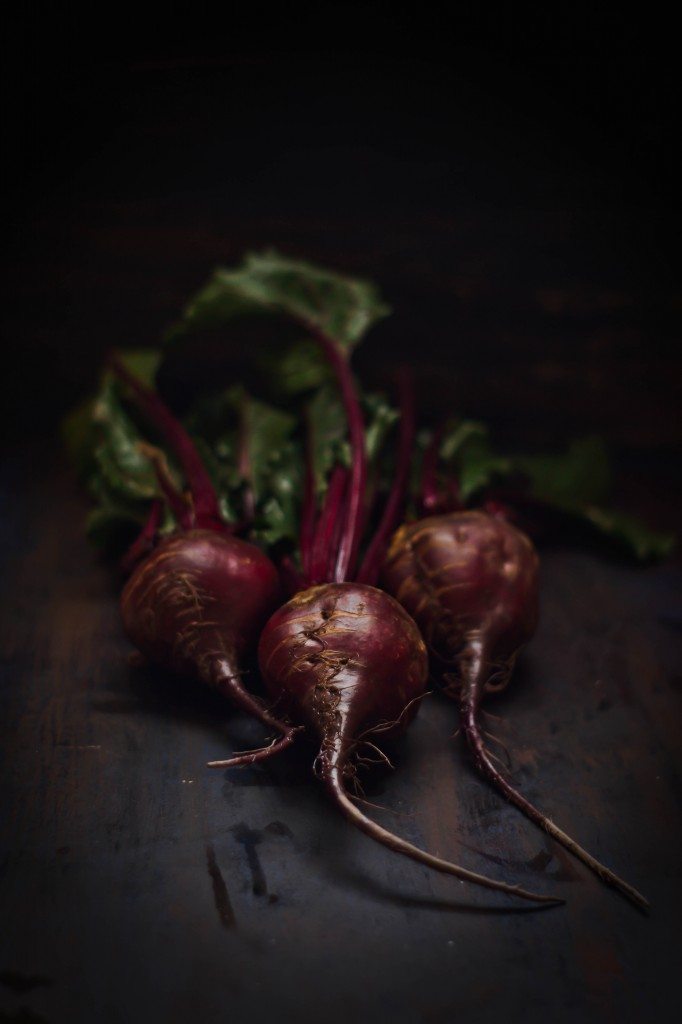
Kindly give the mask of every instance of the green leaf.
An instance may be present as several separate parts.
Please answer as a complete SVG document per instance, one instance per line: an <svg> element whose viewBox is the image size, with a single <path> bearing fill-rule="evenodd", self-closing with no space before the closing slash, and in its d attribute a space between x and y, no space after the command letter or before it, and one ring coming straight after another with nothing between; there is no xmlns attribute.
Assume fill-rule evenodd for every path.
<svg viewBox="0 0 682 1024"><path fill-rule="evenodd" d="M264 496L257 507L257 517L254 530L254 539L270 547L283 542L288 542L292 547L296 547L299 531L300 498L302 489L302 463L300 449L292 442L287 442L275 453L268 467L267 487L263 491Z"/></svg>
<svg viewBox="0 0 682 1024"><path fill-rule="evenodd" d="M461 421L453 421L448 424L441 440L439 455L442 460L449 463L457 459L470 441L487 442L489 434L487 429L481 422L466 420Z"/></svg>
<svg viewBox="0 0 682 1024"><path fill-rule="evenodd" d="M592 436L578 439L571 443L565 454L544 456L517 456L514 461L516 466L529 478L532 497L569 510L603 502L606 498L612 484L607 450L601 438Z"/></svg>
<svg viewBox="0 0 682 1024"><path fill-rule="evenodd" d="M236 438L232 448L230 440L224 437L213 443L194 432L191 432L192 439L199 455L210 477L216 491L221 516L227 523L235 524L242 519L244 483L237 469L235 460Z"/></svg>
<svg viewBox="0 0 682 1024"><path fill-rule="evenodd" d="M592 436L574 440L562 455L516 456L513 463L529 481L531 497L586 524L642 561L664 558L672 551L675 541L671 535L653 532L634 517L602 507L607 500L611 485L611 475L607 450L602 438Z"/></svg>
<svg viewBox="0 0 682 1024"><path fill-rule="evenodd" d="M150 500L158 494L158 486L154 469L149 459L140 451L139 443L143 438L134 422L123 406L118 383L108 374L104 380L102 388L93 406L93 421L98 429L100 440L94 451L94 457L98 470L109 488L127 498L142 500Z"/></svg>
<svg viewBox="0 0 682 1024"><path fill-rule="evenodd" d="M89 515L86 525L87 535L94 544L109 551L119 551L131 541L147 517L150 501L160 494L153 466L139 445L147 439L123 401L121 385L112 373L105 369L96 395L73 410L63 421L62 434L70 457L87 487L96 505ZM160 359L159 350L142 349L121 351L119 356L126 366L146 385L153 386ZM172 515L166 509L162 532L172 529L175 525Z"/></svg>
<svg viewBox="0 0 682 1024"><path fill-rule="evenodd" d="M274 392L286 396L295 396L318 388L333 379L333 374L328 362L317 343L309 339L303 339L287 347L281 352L276 344L263 354L260 360L261 367L271 382Z"/></svg>
<svg viewBox="0 0 682 1024"><path fill-rule="evenodd" d="M217 489L223 515L233 523L243 516L245 492L250 487L255 503L255 520L252 530L252 538L270 547L285 540L295 545L298 532L298 509L302 487L302 457L299 444L294 439L297 423L296 416L254 398L239 385L202 400L196 405L186 423ZM239 471L240 454L245 457L249 475L245 478Z"/></svg>
<svg viewBox="0 0 682 1024"><path fill-rule="evenodd" d="M141 472L141 455L129 451L142 436L122 404L119 385L110 371L104 370L97 395L82 402L64 417L61 426L62 439L70 459L81 477L87 477L97 470L97 462L100 455L105 464L103 470L114 478L124 477L130 469L136 478ZM147 386L153 387L161 356L160 350L154 349L121 350L117 355L127 368ZM140 482L133 480L133 490L137 491ZM149 474L142 471L142 476L148 478Z"/></svg>
<svg viewBox="0 0 682 1024"><path fill-rule="evenodd" d="M278 460L278 456L282 449L292 438L296 425L296 417L265 403L244 395L241 412L242 424L252 485L257 503L264 498L272 473L272 467Z"/></svg>
<svg viewBox="0 0 682 1024"><path fill-rule="evenodd" d="M214 328L244 314L283 315L304 326L319 330L348 353L375 322L389 314L389 310L373 284L268 251L264 253L247 255L242 265L234 270L218 268L207 284L190 302L185 310L182 323L170 334L172 338L194 329Z"/></svg>
<svg viewBox="0 0 682 1024"><path fill-rule="evenodd" d="M464 420L454 423L445 431L440 448L440 456L443 462L452 466L458 483L461 500L466 503L495 481L513 475L515 467L509 458L494 453L491 446L487 427L480 422Z"/></svg>
<svg viewBox="0 0 682 1024"><path fill-rule="evenodd" d="M370 465L376 461L391 431L399 419L399 412L392 406L382 394L364 392L360 395L365 423L365 444L368 462Z"/></svg>
<svg viewBox="0 0 682 1024"><path fill-rule="evenodd" d="M619 512L611 512L595 507L587 507L582 512L585 519L601 533L628 549L637 559L643 562L662 559L670 555L676 545L676 538L672 534L652 531L636 518Z"/></svg>
<svg viewBox="0 0 682 1024"><path fill-rule="evenodd" d="M117 351L117 356L129 372L134 376L145 386L154 390L156 386L156 377L162 358L162 350L155 349L125 349Z"/></svg>
<svg viewBox="0 0 682 1024"><path fill-rule="evenodd" d="M324 386L317 391L307 407L307 415L310 450L316 494L320 497L325 493L329 473L336 464L350 467L350 448L347 438L347 424L344 408L336 386L332 384Z"/></svg>

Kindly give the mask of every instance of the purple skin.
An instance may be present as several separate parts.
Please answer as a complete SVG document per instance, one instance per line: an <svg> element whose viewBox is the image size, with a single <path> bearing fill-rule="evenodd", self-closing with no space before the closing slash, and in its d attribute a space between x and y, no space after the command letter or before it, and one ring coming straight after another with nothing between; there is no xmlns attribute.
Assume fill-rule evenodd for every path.
<svg viewBox="0 0 682 1024"><path fill-rule="evenodd" d="M381 583L415 619L445 684L445 692L459 702L462 731L478 770L527 816L593 870L602 880L616 888L642 910L649 904L641 894L600 863L515 790L499 772L486 749L479 726L479 707L485 694L506 688L519 650L532 638L538 618L538 557L530 540L504 519L479 511L465 511L430 517L401 527L393 537L383 568Z"/></svg>
<svg viewBox="0 0 682 1024"><path fill-rule="evenodd" d="M190 436L158 396L134 377L116 355L111 355L110 366L124 384L140 411L164 438L183 469L189 494L179 494L160 450L146 444L139 446L152 462L164 500L174 512L180 530L156 546L162 507L160 499L153 502L146 525L124 558L122 568L131 574L120 599L125 631L141 653L151 661L175 672L187 674L219 690L234 704L280 735L269 746L232 757L227 764L237 766L261 761L291 744L298 730L278 720L242 686L239 660L254 650L261 628L282 597L276 567L257 547L235 537L233 528L223 521L216 491Z"/></svg>
<svg viewBox="0 0 682 1024"><path fill-rule="evenodd" d="M425 692L428 674L428 655L416 625L392 597L371 586L354 582L314 586L296 595L272 616L261 635L258 656L262 677L278 711L305 727L320 745L314 769L338 808L350 822L376 841L431 868L486 887L540 903L555 904L563 902L489 879L422 851L364 816L345 791L348 780L354 780L359 752L365 748L386 759L373 741L401 734L414 717Z"/></svg>
<svg viewBox="0 0 682 1024"><path fill-rule="evenodd" d="M277 571L269 559L256 547L231 535L203 529L195 529L175 534L162 542L133 572L123 590L120 603L124 626L129 639L148 660L173 672L193 677L220 691L235 705L278 733L280 738L269 746L231 759L230 765L251 764L289 746L298 730L271 715L265 705L244 688L239 669L241 658L255 648L260 630L281 598Z"/></svg>

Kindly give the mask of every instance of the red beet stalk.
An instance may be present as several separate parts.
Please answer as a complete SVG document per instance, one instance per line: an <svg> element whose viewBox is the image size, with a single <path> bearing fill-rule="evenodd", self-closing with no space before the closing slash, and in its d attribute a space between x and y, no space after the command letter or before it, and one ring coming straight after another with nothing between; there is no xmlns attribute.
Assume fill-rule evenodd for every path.
<svg viewBox="0 0 682 1024"><path fill-rule="evenodd" d="M183 470L193 501L193 525L199 528L216 529L223 532L231 530L223 520L213 485L194 444L184 428L156 394L142 385L115 354L110 359L110 364L115 373L129 389L134 400L142 413L154 427L158 429L177 458Z"/></svg>

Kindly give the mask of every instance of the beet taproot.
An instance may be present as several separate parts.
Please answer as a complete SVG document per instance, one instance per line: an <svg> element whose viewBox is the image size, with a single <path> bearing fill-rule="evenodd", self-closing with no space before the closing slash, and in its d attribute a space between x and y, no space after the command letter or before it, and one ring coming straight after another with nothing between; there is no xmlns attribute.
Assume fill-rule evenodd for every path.
<svg viewBox="0 0 682 1024"><path fill-rule="evenodd" d="M529 538L501 517L474 510L427 517L399 528L391 542L381 574L381 585L401 603L419 625L446 693L459 702L461 729L477 769L523 813L611 885L642 909L649 907L645 897L594 858L515 789L499 771L485 746L479 721L480 705L486 694L502 690L508 685L517 655L534 634L538 617L538 556Z"/></svg>

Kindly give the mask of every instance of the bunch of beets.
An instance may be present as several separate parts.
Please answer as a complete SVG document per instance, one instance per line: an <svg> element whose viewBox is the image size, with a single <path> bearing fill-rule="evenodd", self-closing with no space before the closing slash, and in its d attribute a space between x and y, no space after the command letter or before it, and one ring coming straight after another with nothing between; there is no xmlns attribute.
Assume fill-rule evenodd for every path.
<svg viewBox="0 0 682 1024"><path fill-rule="evenodd" d="M167 345L176 352L208 331L213 338L240 331L255 318L272 337L269 377L281 384L280 425L287 418L293 484L286 496L258 466L271 463L276 440L268 439L265 406L249 405L244 393L231 400L239 421L233 442L215 455L215 430L202 432L175 414L154 385L155 373L137 373L131 352L110 355L103 375L107 395L116 397L118 421L101 393L85 412L90 463L111 481L111 457L122 472L135 463L137 512L144 506L145 518L121 560L126 578L120 602L125 632L140 653L153 664L211 686L263 724L272 740L261 748L210 764L216 769L259 763L308 738L316 744L313 771L345 818L376 841L435 870L519 898L549 905L563 902L476 874L416 847L368 818L353 790L359 765L374 756L386 760L381 744L407 730L432 679L459 705L461 732L476 769L518 809L642 910L648 905L643 896L587 852L511 785L486 747L479 717L485 696L507 686L519 651L532 638L538 618L538 555L499 479L503 463L488 460L497 490L478 489L465 507L461 480L438 469L448 430L418 431L409 372L397 374L398 411L383 407L361 390L350 368L351 350L368 327L387 312L371 285L274 254L248 257L240 269L218 271L188 307ZM261 511L285 500L296 532L268 534ZM311 402L293 412L287 375L304 366ZM265 699L255 691L243 665L256 654ZM282 344L279 324L295 325L296 340ZM262 423L248 424L244 411L260 408ZM332 410L337 415L333 431L323 419Z"/></svg>

